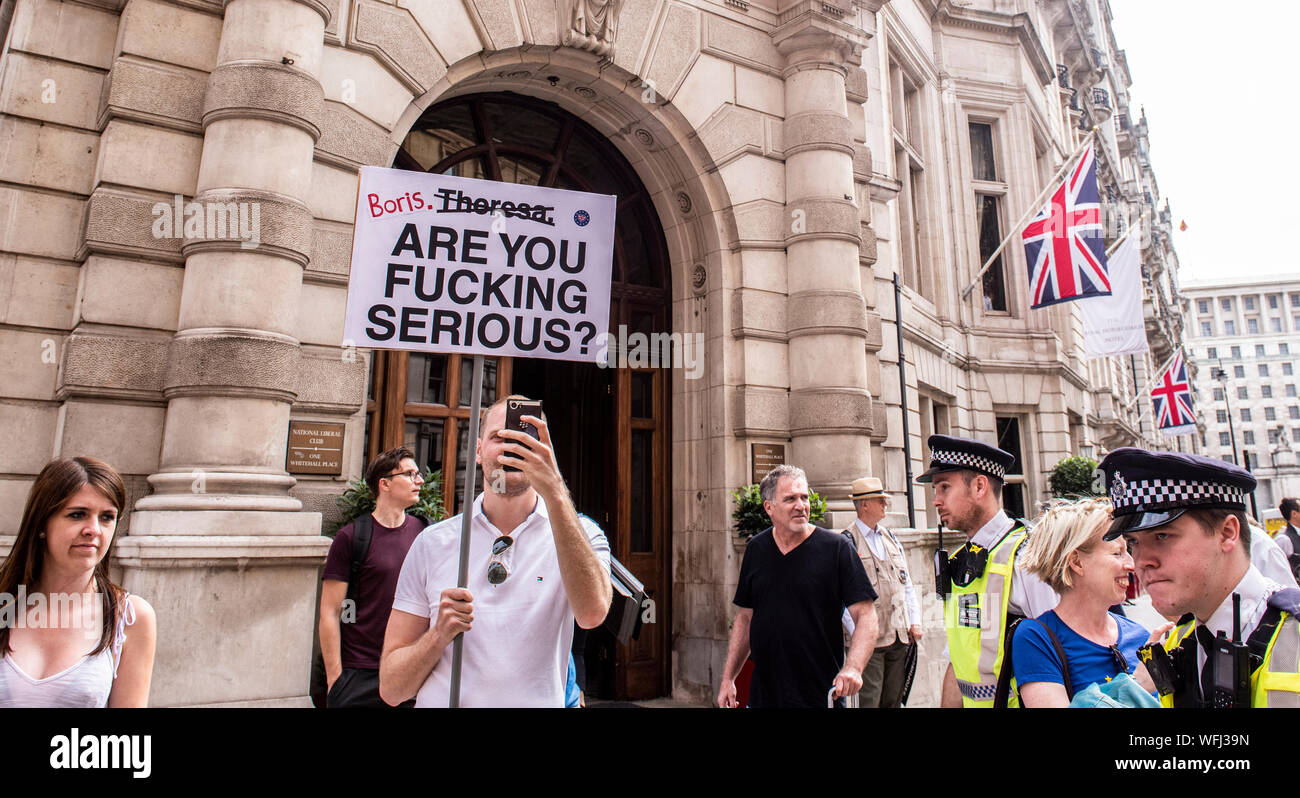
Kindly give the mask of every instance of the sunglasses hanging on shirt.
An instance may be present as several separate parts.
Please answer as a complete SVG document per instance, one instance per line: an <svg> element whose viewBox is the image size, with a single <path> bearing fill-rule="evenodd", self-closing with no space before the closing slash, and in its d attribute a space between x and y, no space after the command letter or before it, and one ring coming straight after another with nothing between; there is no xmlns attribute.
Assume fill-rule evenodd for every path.
<svg viewBox="0 0 1300 798"><path fill-rule="evenodd" d="M495 539L492 545L492 553L488 567L488 582L493 585L500 585L508 578L510 571L509 556L514 539L507 535L503 535Z"/></svg>

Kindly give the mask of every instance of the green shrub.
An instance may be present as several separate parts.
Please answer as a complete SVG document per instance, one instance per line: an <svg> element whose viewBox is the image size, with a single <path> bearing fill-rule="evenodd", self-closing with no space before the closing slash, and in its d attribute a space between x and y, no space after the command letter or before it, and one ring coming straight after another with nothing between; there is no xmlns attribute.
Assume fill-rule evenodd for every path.
<svg viewBox="0 0 1300 798"><path fill-rule="evenodd" d="M764 509L758 484L750 484L732 491L730 495L736 501L736 507L732 514L734 531L743 538L749 538L771 526L771 520ZM810 503L811 507L810 522L816 526L825 520L826 501L819 495L810 489Z"/></svg>
<svg viewBox="0 0 1300 798"><path fill-rule="evenodd" d="M1084 497L1104 495L1096 484L1095 475L1098 464L1096 460L1080 456L1072 456L1063 459L1054 467L1050 475L1050 485L1054 497Z"/></svg>
<svg viewBox="0 0 1300 798"><path fill-rule="evenodd" d="M347 489L335 500L341 514L340 519L330 524L330 529L325 533L332 538L338 529L360 516L373 511L376 504L375 498L364 479L356 478L349 482ZM436 523L447 516L443 499L441 471L432 471L426 467L424 471L424 482L421 488L419 502L406 511L411 514L423 516Z"/></svg>

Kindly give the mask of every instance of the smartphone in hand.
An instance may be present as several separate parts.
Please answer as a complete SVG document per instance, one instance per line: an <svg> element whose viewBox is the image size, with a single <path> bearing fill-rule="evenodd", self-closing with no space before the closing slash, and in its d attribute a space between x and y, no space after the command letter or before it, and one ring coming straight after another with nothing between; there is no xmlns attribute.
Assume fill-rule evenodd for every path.
<svg viewBox="0 0 1300 798"><path fill-rule="evenodd" d="M542 403L538 400L507 400L507 410L505 428L524 432L535 439L539 439L539 433L535 425L522 421L524 415L542 418ZM503 466L504 470L510 472L519 472L518 468ZM507 454L504 456L519 459L516 455Z"/></svg>

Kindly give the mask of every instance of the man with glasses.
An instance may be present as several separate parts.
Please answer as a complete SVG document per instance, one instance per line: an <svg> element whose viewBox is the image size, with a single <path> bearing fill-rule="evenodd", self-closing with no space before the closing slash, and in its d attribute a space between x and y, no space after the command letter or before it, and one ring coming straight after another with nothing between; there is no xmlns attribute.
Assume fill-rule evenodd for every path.
<svg viewBox="0 0 1300 798"><path fill-rule="evenodd" d="M464 634L460 703L462 707L515 706L563 707L573 624L589 629L602 624L611 602L609 544L597 524L578 514L556 464L546 420L525 414L522 421L537 427L538 439L505 426L508 402L527 398L511 395L495 402L483 416L476 451L477 462L483 467L486 489L471 505L468 588L457 587L462 516L457 515L427 529L413 545L400 575L381 660L381 691L386 701L396 703L415 697L417 707L446 707L450 698L451 644L457 635Z"/></svg>
<svg viewBox="0 0 1300 798"><path fill-rule="evenodd" d="M410 547L429 520L404 512L418 502L423 481L412 452L403 447L381 453L368 467L365 480L377 500L374 511L342 527L335 536L325 563L321 596L319 634L327 685L327 707L387 707L379 692L379 668L384 636L401 567Z"/></svg>

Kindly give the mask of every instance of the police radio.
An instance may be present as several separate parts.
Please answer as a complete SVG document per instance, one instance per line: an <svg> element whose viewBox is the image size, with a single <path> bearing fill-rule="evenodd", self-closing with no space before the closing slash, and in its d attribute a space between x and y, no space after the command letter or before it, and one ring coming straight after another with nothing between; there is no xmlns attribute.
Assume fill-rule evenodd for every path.
<svg viewBox="0 0 1300 798"><path fill-rule="evenodd" d="M943 524L939 521L938 528L938 548L934 555L934 565L936 592L942 601L949 595L951 581L949 567L949 554L943 547Z"/></svg>
<svg viewBox="0 0 1300 798"><path fill-rule="evenodd" d="M1208 701L1212 708L1247 708L1251 706L1249 681L1251 670L1249 646L1241 641L1240 594L1233 593L1233 638L1230 642L1225 633L1220 631L1214 641L1213 650L1207 654L1211 668L1213 691Z"/></svg>

